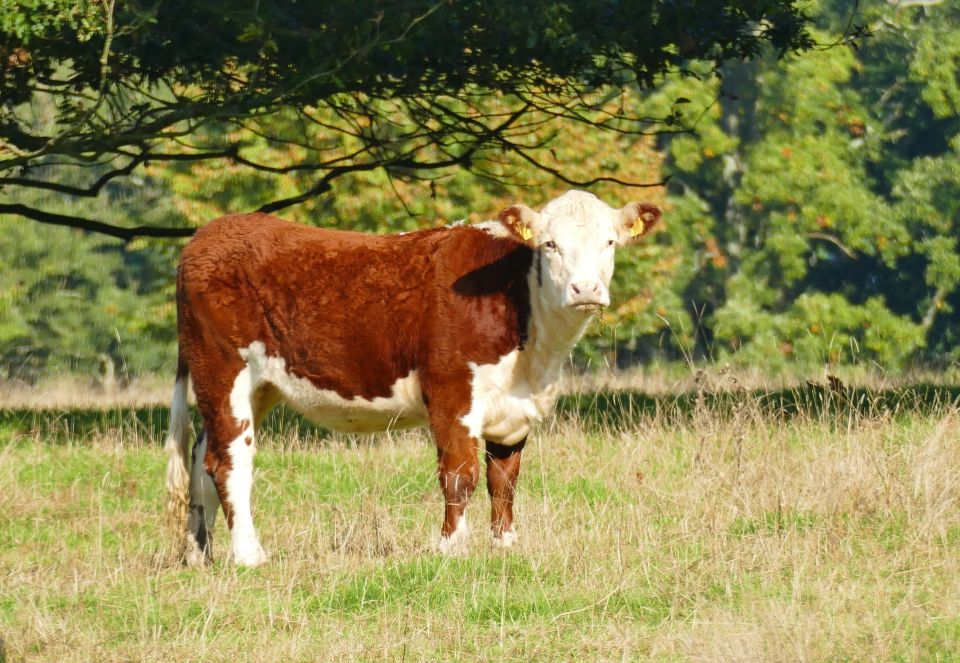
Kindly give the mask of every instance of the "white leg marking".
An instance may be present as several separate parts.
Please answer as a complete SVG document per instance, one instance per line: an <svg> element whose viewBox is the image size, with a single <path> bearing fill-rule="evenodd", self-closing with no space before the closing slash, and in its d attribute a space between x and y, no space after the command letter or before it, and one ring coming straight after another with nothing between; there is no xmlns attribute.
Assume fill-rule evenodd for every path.
<svg viewBox="0 0 960 663"><path fill-rule="evenodd" d="M441 535L438 545L438 549L441 554L448 555L458 555L465 554L468 548L469 530L465 515L461 515L457 521L455 530L448 536Z"/></svg>
<svg viewBox="0 0 960 663"><path fill-rule="evenodd" d="M266 561L267 556L259 542L252 518L251 507L251 496L253 476L253 461L256 449L254 440L252 402L253 387L250 368L246 367L240 372L235 380L230 399L233 416L243 429L238 437L229 444L228 450L231 460L231 467L226 480L226 489L227 497L233 510L233 521L231 529L231 544L235 563L242 566L256 566Z"/></svg>
<svg viewBox="0 0 960 663"><path fill-rule="evenodd" d="M504 549L512 547L516 542L517 536L512 524L509 529L504 530L500 536L495 535L491 530L491 538L493 546L497 548L502 548Z"/></svg>
<svg viewBox="0 0 960 663"><path fill-rule="evenodd" d="M251 494L253 474L253 460L255 453L252 439L253 435L251 431L247 431L234 440L229 446L232 466L226 481L227 494L233 509L233 524L231 530L231 542L234 559L237 564L243 566L256 566L266 561L267 556L259 542L252 518L251 507Z"/></svg>

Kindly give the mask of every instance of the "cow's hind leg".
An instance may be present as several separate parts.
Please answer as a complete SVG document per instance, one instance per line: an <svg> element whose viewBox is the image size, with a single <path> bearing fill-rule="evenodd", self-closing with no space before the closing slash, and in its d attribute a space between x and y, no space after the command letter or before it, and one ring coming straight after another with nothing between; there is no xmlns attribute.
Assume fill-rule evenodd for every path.
<svg viewBox="0 0 960 663"><path fill-rule="evenodd" d="M516 482L519 474L521 455L526 439L517 444L509 446L487 441L486 445L487 467L487 486L491 501L491 534L494 545L500 547L510 547L516 542L516 535L513 525L513 505Z"/></svg>
<svg viewBox="0 0 960 663"><path fill-rule="evenodd" d="M204 459L204 467L212 477L230 531L232 551L235 563L242 566L256 566L266 561L267 556L260 544L253 522L251 508L251 497L253 478L253 460L256 452L254 402L256 387L250 383L250 369L245 367L239 373L234 381L228 403L217 409L207 427L207 447Z"/></svg>
<svg viewBox="0 0 960 663"><path fill-rule="evenodd" d="M199 566L212 561L212 530L220 503L213 477L206 471L205 460L207 449L207 435L205 430L197 439L193 449L190 479L189 508L187 520L187 539L185 561L190 566Z"/></svg>

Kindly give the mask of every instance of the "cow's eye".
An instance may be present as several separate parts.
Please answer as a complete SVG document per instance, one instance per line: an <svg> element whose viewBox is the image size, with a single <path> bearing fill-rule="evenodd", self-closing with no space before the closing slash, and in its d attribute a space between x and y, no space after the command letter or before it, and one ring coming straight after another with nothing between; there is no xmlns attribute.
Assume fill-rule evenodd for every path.
<svg viewBox="0 0 960 663"><path fill-rule="evenodd" d="M543 244L543 245L547 250L551 250L552 251L556 250L556 245L554 241L548 241Z"/></svg>

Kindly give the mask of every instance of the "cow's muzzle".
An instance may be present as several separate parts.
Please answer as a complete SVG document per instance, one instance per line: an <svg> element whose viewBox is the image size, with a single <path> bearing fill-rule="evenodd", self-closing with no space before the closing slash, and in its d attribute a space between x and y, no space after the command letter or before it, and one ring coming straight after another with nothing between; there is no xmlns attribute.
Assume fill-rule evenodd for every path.
<svg viewBox="0 0 960 663"><path fill-rule="evenodd" d="M587 311L599 309L610 304L609 291L602 283L595 281L581 281L570 283L567 289L565 304L578 310Z"/></svg>

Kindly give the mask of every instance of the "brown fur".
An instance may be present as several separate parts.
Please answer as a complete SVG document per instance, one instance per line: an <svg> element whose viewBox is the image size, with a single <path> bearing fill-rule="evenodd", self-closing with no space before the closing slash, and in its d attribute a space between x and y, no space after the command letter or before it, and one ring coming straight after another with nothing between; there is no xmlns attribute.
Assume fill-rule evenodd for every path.
<svg viewBox="0 0 960 663"><path fill-rule="evenodd" d="M204 466L214 479L229 527L233 525L233 510L224 487L232 465L226 447L252 424L255 428L279 397L269 387L254 396L254 422L234 420L228 399L235 380L245 365L237 351L256 341L264 342L267 354L284 358L288 372L345 398L389 396L393 383L417 369L439 453L439 476L446 503L443 534L452 533L479 476L476 444L459 420L471 408L470 363L489 364L524 344L530 309L527 281L533 251L512 238L499 238L470 227L429 230L402 235L378 236L297 226L263 214L226 216L201 229L183 251L178 277L178 327L181 359L189 368L199 409L209 436ZM503 500L512 501L512 487L519 465L519 452L494 474L490 489L495 496L494 531L510 527ZM492 468L502 464L496 456Z"/></svg>

